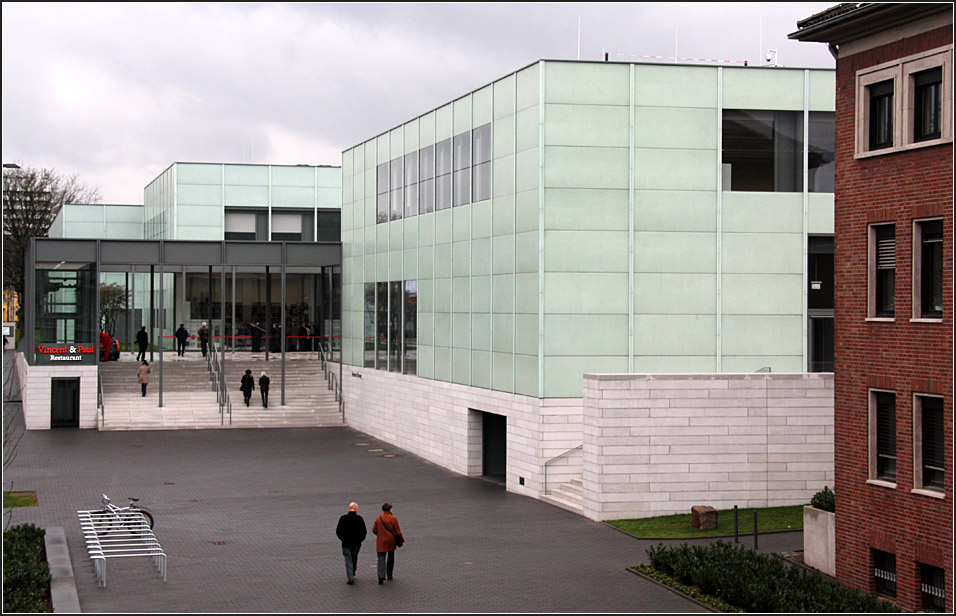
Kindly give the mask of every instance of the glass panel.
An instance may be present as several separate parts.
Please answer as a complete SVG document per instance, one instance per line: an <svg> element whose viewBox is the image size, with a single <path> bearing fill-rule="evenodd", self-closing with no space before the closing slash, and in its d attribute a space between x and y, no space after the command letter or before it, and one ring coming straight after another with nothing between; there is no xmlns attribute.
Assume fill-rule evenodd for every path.
<svg viewBox="0 0 956 616"><path fill-rule="evenodd" d="M810 372L832 372L834 368L834 317L811 317L810 321L811 337Z"/></svg>
<svg viewBox="0 0 956 616"><path fill-rule="evenodd" d="M403 374L417 374L417 280L404 282L404 306L403 353L404 357Z"/></svg>
<svg viewBox="0 0 956 616"><path fill-rule="evenodd" d="M467 204L471 202L471 169L467 168L462 170L458 170L454 172L454 205L459 206Z"/></svg>
<svg viewBox="0 0 956 616"><path fill-rule="evenodd" d="M434 211L435 207L435 184L434 180L435 174L435 146L429 146L419 151L419 176L420 180L419 195L420 202L419 213L426 213Z"/></svg>
<svg viewBox="0 0 956 616"><path fill-rule="evenodd" d="M450 208L452 203L451 160L451 139L447 139L436 144L435 157L436 186L435 209L440 210Z"/></svg>
<svg viewBox="0 0 956 616"><path fill-rule="evenodd" d="M418 185L418 151L405 155L404 164L405 167L404 172L404 191L405 217L416 216L419 212Z"/></svg>
<svg viewBox="0 0 956 616"><path fill-rule="evenodd" d="M809 112L808 139L808 191L818 193L834 193L835 147L835 114L828 112Z"/></svg>
<svg viewBox="0 0 956 616"><path fill-rule="evenodd" d="M473 202L483 201L491 198L491 181L492 163L488 162L479 164L474 167L473 189Z"/></svg>
<svg viewBox="0 0 956 616"><path fill-rule="evenodd" d="M922 141L941 138L942 82L942 70L940 66L932 69L918 73L913 76L915 88L914 123L914 141Z"/></svg>
<svg viewBox="0 0 956 616"><path fill-rule="evenodd" d="M375 346L376 332L375 321L376 317L375 292L375 283L365 283L364 288L364 331L363 354L363 367L375 368Z"/></svg>
<svg viewBox="0 0 956 616"><path fill-rule="evenodd" d="M95 319L93 313L95 305L95 292L93 266L89 265L75 270L53 269L37 269L35 278L36 292L36 328L35 341L36 345L95 344L97 335Z"/></svg>
<svg viewBox="0 0 956 616"><path fill-rule="evenodd" d="M809 236L808 241L808 309L834 309L834 241L832 236Z"/></svg>
<svg viewBox="0 0 956 616"><path fill-rule="evenodd" d="M492 153L491 138L491 126L490 123L477 128L473 130L474 160L475 164L490 162Z"/></svg>
<svg viewBox="0 0 956 616"><path fill-rule="evenodd" d="M943 399L935 397L918 397L921 411L921 434L923 487L940 490L944 490L945 468L945 459L943 413Z"/></svg>
<svg viewBox="0 0 956 616"><path fill-rule="evenodd" d="M389 282L389 317L388 326L389 340L388 344L389 354L389 371L394 372L400 372L402 355L401 349L402 333L402 282Z"/></svg>
<svg viewBox="0 0 956 616"><path fill-rule="evenodd" d="M317 210L316 214L317 230L316 241L331 241L338 242L341 238L341 210Z"/></svg>
<svg viewBox="0 0 956 616"><path fill-rule="evenodd" d="M868 87L870 100L869 139L870 150L892 147L893 143L893 80L888 80Z"/></svg>
<svg viewBox="0 0 956 616"><path fill-rule="evenodd" d="M421 214L432 212L435 210L435 179L422 180L419 185L420 211Z"/></svg>
<svg viewBox="0 0 956 616"><path fill-rule="evenodd" d="M388 185L389 175L389 166L386 162L377 166L377 223L382 223L388 221L389 207L389 203L388 199L389 195Z"/></svg>
<svg viewBox="0 0 956 616"><path fill-rule="evenodd" d="M886 392L874 392L876 408L876 442L877 452L876 461L877 465L876 472L876 478L896 482L897 473L895 407L895 394Z"/></svg>
<svg viewBox="0 0 956 616"><path fill-rule="evenodd" d="M781 111L759 111L725 110L723 114L723 135L722 139L724 176L723 191L802 192L803 117L801 112Z"/></svg>
<svg viewBox="0 0 956 616"><path fill-rule="evenodd" d="M403 159L399 158L391 161L390 172L390 220L398 220L402 218L404 209L403 200Z"/></svg>
<svg viewBox="0 0 956 616"><path fill-rule="evenodd" d="M376 323L377 327L376 340L376 361L375 365L376 369L383 370L387 370L388 354L388 319L389 315L388 310L388 283L384 282L380 282L376 284L376 302L377 306Z"/></svg>
<svg viewBox="0 0 956 616"><path fill-rule="evenodd" d="M895 317L895 225L880 225L875 228L876 239L875 306L875 317Z"/></svg>
<svg viewBox="0 0 956 616"><path fill-rule="evenodd" d="M942 220L934 220L920 223L920 277L921 318L942 318L943 304L943 235Z"/></svg>
<svg viewBox="0 0 956 616"><path fill-rule="evenodd" d="M467 204L471 202L471 132L455 135L454 142L454 205L457 206Z"/></svg>

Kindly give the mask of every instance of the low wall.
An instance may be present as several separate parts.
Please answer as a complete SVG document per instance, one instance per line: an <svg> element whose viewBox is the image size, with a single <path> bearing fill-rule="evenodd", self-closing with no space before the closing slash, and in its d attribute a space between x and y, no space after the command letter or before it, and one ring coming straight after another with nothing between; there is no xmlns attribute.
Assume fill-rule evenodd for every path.
<svg viewBox="0 0 956 616"><path fill-rule="evenodd" d="M18 353L16 361L25 426L28 430L51 429L52 378L80 378L79 396L80 400L79 428L97 428L97 367L93 365L75 365L29 366L22 353Z"/></svg>
<svg viewBox="0 0 956 616"><path fill-rule="evenodd" d="M353 366L344 366L345 421L351 427L404 449L436 464L465 475L478 476L482 475L482 426L480 412L506 416L506 487L510 491L536 497L543 492L545 462L582 444L582 399L541 399ZM548 481L558 483L580 476L580 465L573 462L555 464L549 471Z"/></svg>
<svg viewBox="0 0 956 616"><path fill-rule="evenodd" d="M584 515L595 520L644 517L689 512L693 505L710 505L720 510L734 507L769 507L807 503L815 492L833 483L833 374L759 374L732 374L584 375Z"/></svg>

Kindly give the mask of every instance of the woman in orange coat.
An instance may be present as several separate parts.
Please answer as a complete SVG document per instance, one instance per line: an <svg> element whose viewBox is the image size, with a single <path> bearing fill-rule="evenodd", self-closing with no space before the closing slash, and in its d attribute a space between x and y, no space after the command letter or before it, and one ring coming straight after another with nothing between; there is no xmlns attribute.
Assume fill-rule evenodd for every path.
<svg viewBox="0 0 956 616"><path fill-rule="evenodd" d="M379 584L383 584L386 578L392 581L393 573L395 549L405 542L397 518L391 513L392 505L386 502L382 506L383 513L375 519L372 531L377 537L376 548L378 559L377 571Z"/></svg>

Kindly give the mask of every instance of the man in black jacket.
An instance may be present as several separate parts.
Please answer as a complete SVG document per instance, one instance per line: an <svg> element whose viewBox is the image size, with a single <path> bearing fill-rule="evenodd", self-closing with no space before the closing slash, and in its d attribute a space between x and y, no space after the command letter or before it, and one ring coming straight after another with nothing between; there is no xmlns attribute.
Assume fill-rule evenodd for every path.
<svg viewBox="0 0 956 616"><path fill-rule="evenodd" d="M358 513L358 503L352 502L349 506L349 512L340 517L336 530L337 537L341 540L343 553L345 560L347 576L347 583L352 586L357 568L357 559L361 544L368 533L363 519Z"/></svg>
<svg viewBox="0 0 956 616"><path fill-rule="evenodd" d="M137 356L137 361L141 361L145 360L147 350L149 342L149 337L145 326L142 326L140 330L136 335L136 341L139 349L139 353Z"/></svg>

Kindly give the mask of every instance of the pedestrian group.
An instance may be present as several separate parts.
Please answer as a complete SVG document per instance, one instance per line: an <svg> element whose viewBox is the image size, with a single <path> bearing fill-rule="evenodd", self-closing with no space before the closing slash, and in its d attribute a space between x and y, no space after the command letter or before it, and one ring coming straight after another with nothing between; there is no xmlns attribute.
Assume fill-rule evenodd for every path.
<svg viewBox="0 0 956 616"><path fill-rule="evenodd" d="M376 518L371 531L376 535L377 568L378 584L393 580L393 574L396 549L402 546L405 540L396 517L392 512L392 505L387 502L382 505L382 513ZM336 530L336 535L341 542L345 565L348 585L354 585L357 570L358 556L362 543L368 534L363 517L358 514L358 504L352 501L349 505L348 513L340 517Z"/></svg>

